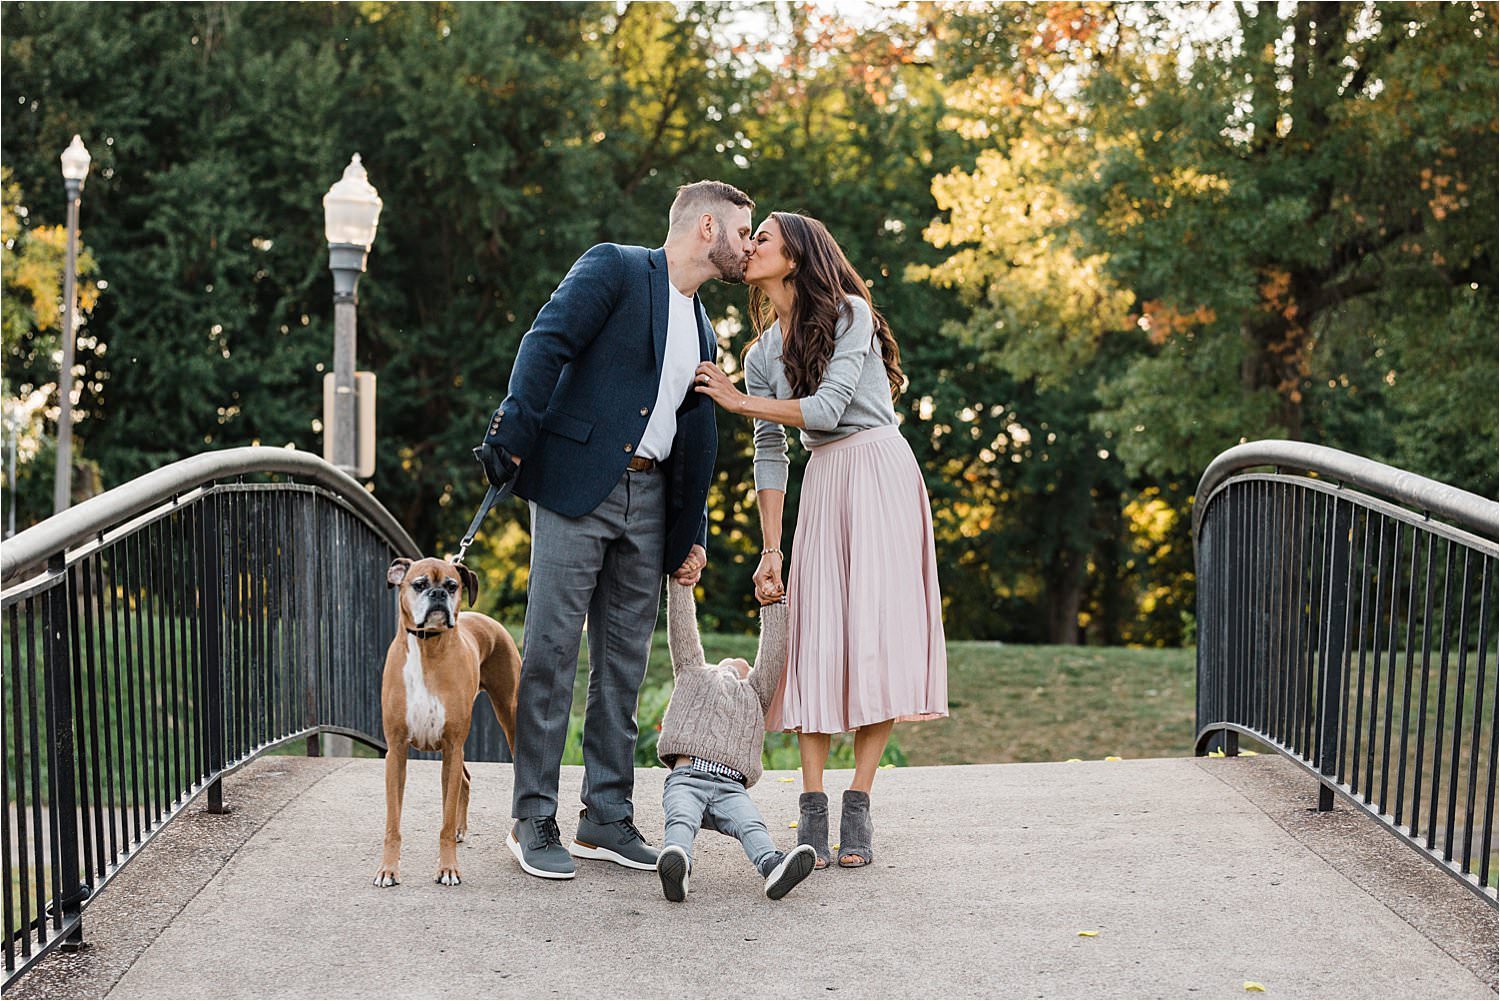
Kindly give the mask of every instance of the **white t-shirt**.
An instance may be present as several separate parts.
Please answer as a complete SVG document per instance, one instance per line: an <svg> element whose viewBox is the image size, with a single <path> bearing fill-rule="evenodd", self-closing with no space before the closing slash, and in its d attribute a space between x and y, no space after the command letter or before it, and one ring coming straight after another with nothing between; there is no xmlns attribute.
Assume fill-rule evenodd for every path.
<svg viewBox="0 0 1500 1001"><path fill-rule="evenodd" d="M699 331L693 298L684 295L668 281L670 306L665 350L657 398L641 441L635 451L636 456L662 461L669 456L676 430L676 412L691 391L695 371L700 362Z"/></svg>

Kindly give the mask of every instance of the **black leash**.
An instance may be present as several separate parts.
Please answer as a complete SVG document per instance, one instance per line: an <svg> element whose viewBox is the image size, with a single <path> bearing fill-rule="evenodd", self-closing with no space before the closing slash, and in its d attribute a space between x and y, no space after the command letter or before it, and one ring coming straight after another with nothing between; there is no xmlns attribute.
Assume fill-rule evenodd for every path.
<svg viewBox="0 0 1500 1001"><path fill-rule="evenodd" d="M459 547L454 563L463 563L467 550L473 542L479 527L485 517L500 501L513 493L516 476L512 475L503 487L490 486Z"/></svg>

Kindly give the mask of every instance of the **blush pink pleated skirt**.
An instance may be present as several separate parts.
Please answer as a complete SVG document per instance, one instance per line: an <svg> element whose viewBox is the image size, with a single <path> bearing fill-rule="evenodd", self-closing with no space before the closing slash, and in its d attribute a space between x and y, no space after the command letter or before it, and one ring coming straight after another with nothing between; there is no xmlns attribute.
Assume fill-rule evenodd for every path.
<svg viewBox="0 0 1500 1001"><path fill-rule="evenodd" d="M788 667L767 714L767 730L836 734L887 720L912 721L947 717L947 662L929 497L916 458L896 426L861 431L814 449L805 471L787 586L789 609Z"/></svg>

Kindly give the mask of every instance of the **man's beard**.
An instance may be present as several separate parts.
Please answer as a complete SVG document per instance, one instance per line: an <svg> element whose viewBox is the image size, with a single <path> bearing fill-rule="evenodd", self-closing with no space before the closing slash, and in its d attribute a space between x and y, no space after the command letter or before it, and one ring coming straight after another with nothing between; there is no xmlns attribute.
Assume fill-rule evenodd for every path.
<svg viewBox="0 0 1500 1001"><path fill-rule="evenodd" d="M746 256L736 252L728 238L726 231L721 228L715 241L709 252L709 261L717 268L720 280L729 283L742 283L744 279Z"/></svg>

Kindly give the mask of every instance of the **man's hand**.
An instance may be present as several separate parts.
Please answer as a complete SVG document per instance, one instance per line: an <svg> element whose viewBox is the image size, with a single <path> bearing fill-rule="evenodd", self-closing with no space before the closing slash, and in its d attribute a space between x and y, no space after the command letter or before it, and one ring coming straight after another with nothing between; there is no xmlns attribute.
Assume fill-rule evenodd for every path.
<svg viewBox="0 0 1500 1001"><path fill-rule="evenodd" d="M681 585L690 586L696 585L707 562L706 553L702 546L694 544L682 565L671 574L673 580Z"/></svg>
<svg viewBox="0 0 1500 1001"><path fill-rule="evenodd" d="M520 464L519 458L507 454L496 446L486 443L475 448L473 452L482 465L488 482L495 487L502 487L515 476Z"/></svg>

